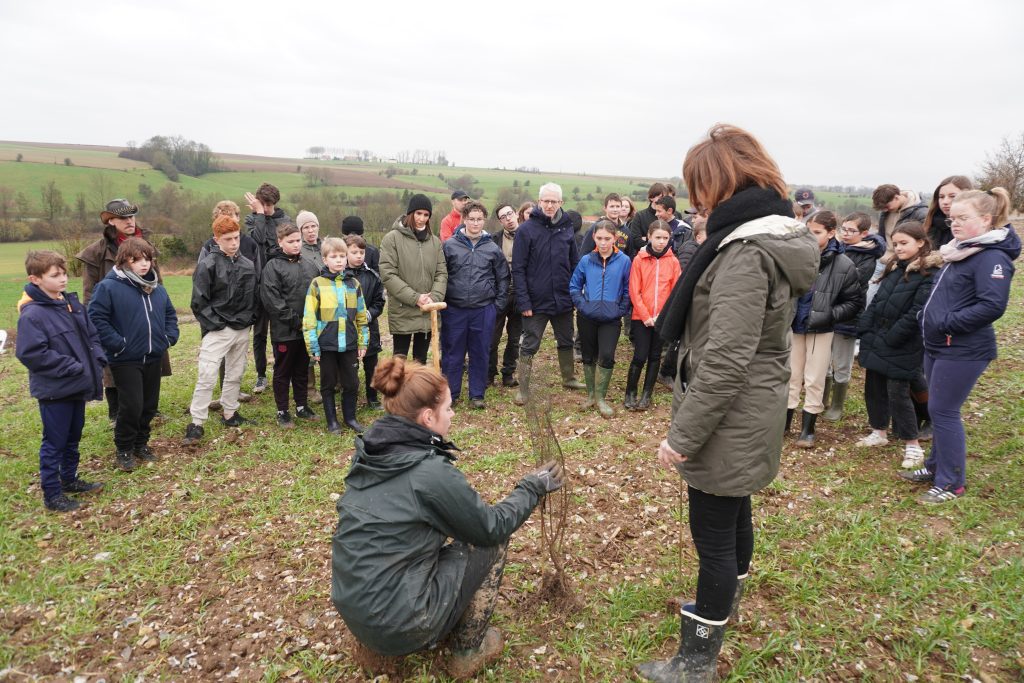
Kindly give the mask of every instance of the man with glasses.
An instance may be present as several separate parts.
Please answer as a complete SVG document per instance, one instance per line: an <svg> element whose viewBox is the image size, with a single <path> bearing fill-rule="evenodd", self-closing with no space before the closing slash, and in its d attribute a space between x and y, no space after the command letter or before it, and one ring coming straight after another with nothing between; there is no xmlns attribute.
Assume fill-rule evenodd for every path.
<svg viewBox="0 0 1024 683"><path fill-rule="evenodd" d="M444 242L453 236L462 222L463 210L470 198L468 194L462 190L456 190L451 194L452 208L451 212L442 219L439 234L440 241Z"/></svg>
<svg viewBox="0 0 1024 683"><path fill-rule="evenodd" d="M516 308L514 285L510 289L507 303L503 310L497 311L489 358L488 376L492 385L495 383L498 372L498 351L504 327L507 338L501 366L502 385L506 387L515 387L519 384L515 376L520 348L520 339L522 335L522 317ZM515 210L511 205L505 204L497 207L495 212L500 224L500 229L490 234L492 239L502 252L511 270L513 246L518 226L518 218Z"/></svg>
<svg viewBox="0 0 1024 683"><path fill-rule="evenodd" d="M515 400L518 405L524 405L529 397L529 387L534 356L538 350L546 325L550 322L555 335L562 386L578 390L586 387L574 377L573 354L573 304L569 292L569 282L578 257L572 221L562 207L562 189L558 184L548 183L540 188L538 206L518 229L512 256L512 275L518 309L523 317L523 331L519 363L519 385Z"/></svg>

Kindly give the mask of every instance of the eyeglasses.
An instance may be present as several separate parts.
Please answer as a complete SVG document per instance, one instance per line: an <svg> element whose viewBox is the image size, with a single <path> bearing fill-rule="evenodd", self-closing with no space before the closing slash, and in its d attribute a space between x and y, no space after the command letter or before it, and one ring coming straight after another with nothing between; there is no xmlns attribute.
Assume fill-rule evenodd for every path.
<svg viewBox="0 0 1024 683"><path fill-rule="evenodd" d="M515 216L515 212L511 211L506 212L501 214L498 214L498 218L501 220L507 220Z"/></svg>
<svg viewBox="0 0 1024 683"><path fill-rule="evenodd" d="M562 203L562 199L540 199L539 202L540 204L553 205L557 205Z"/></svg>
<svg viewBox="0 0 1024 683"><path fill-rule="evenodd" d="M840 232L843 234L852 235L859 234L860 230L856 228L841 228Z"/></svg>
<svg viewBox="0 0 1024 683"><path fill-rule="evenodd" d="M951 226L958 223L962 224L979 217L980 216L960 216L956 217L952 217L945 219L945 223L947 227L953 227Z"/></svg>

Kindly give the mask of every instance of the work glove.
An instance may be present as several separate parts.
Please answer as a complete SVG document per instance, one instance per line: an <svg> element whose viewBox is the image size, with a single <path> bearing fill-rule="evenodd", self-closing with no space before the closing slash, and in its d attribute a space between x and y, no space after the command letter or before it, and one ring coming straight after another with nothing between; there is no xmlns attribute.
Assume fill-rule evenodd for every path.
<svg viewBox="0 0 1024 683"><path fill-rule="evenodd" d="M561 465L554 461L549 461L537 470L531 473L531 475L538 478L545 487L545 494L555 491L562 487L564 483L563 473Z"/></svg>

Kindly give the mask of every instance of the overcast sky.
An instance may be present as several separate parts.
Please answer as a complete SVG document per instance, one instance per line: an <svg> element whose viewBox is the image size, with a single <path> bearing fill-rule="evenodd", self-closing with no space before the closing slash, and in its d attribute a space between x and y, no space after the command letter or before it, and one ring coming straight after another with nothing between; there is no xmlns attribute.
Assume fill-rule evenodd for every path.
<svg viewBox="0 0 1024 683"><path fill-rule="evenodd" d="M686 151L717 120L741 125L760 137L791 183L875 185L886 181L929 192L944 175L973 172L1002 137L1023 131L1024 3L1015 0L822 2L431 2L175 1L157 4L35 1L0 5L0 63L5 65L0 139L116 145L158 134L185 136L223 152L299 157L309 145L369 149L384 156L415 149L444 150L459 166L536 166L543 170L669 177L678 174Z"/></svg>

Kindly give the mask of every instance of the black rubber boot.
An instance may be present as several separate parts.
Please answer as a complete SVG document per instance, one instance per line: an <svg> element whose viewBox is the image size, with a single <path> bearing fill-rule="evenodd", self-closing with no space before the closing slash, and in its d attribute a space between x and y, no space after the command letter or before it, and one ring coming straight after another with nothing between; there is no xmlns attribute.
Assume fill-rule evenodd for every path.
<svg viewBox="0 0 1024 683"><path fill-rule="evenodd" d="M104 389L104 393L108 408L108 419L112 422L116 422L119 406L119 398L118 389L114 387L109 387Z"/></svg>
<svg viewBox="0 0 1024 683"><path fill-rule="evenodd" d="M357 433L362 435L364 428L356 419L356 412L357 392L342 391L342 402L343 420L346 425Z"/></svg>
<svg viewBox="0 0 1024 683"><path fill-rule="evenodd" d="M815 440L815 426L817 415L802 411L802 428L801 433L798 439L795 443L796 447L806 448L810 448L814 446Z"/></svg>
<svg viewBox="0 0 1024 683"><path fill-rule="evenodd" d="M637 396L637 390L641 374L643 370L643 366L638 366L632 363L628 366L627 383L625 393L624 404L625 408L631 410L636 408Z"/></svg>
<svg viewBox="0 0 1024 683"><path fill-rule="evenodd" d="M792 420L795 410L793 409L787 409L786 415L785 426L784 432L788 433L791 429L792 424Z"/></svg>
<svg viewBox="0 0 1024 683"><path fill-rule="evenodd" d="M831 403L822 415L824 419L830 421L838 421L842 417L844 405L846 399L849 383L834 383L832 388Z"/></svg>
<svg viewBox="0 0 1024 683"><path fill-rule="evenodd" d="M717 679L717 658L722 646L727 619L719 622L705 619L684 610L681 614L681 635L678 653L671 660L653 661L638 665L636 670L642 678L659 683L706 683Z"/></svg>
<svg viewBox="0 0 1024 683"><path fill-rule="evenodd" d="M649 362L647 366L644 382L640 399L637 403L637 409L641 410L645 410L650 407L655 384L658 380L658 369L655 364Z"/></svg>
<svg viewBox="0 0 1024 683"><path fill-rule="evenodd" d="M833 380L832 376L826 376L825 382L823 390L822 401L823 406L828 407L830 403L831 392L833 384Z"/></svg>
<svg viewBox="0 0 1024 683"><path fill-rule="evenodd" d="M336 395L334 391L321 392L322 400L322 404L327 424L327 431L332 434L340 434L342 430L337 418Z"/></svg>

